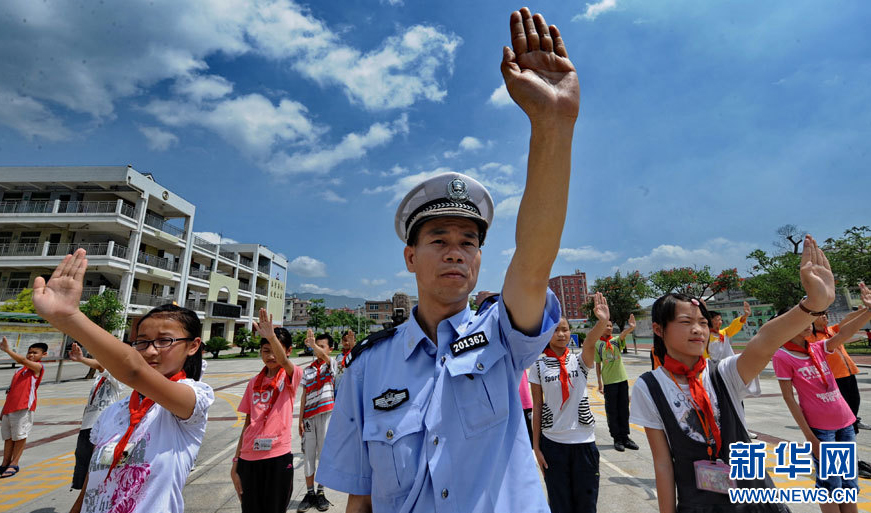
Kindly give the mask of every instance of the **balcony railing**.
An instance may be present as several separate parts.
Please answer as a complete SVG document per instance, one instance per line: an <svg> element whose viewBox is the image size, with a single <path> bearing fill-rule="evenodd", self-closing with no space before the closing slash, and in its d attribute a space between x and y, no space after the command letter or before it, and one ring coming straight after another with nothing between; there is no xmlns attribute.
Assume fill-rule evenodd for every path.
<svg viewBox="0 0 871 513"><path fill-rule="evenodd" d="M53 207L51 201L2 201L0 204L0 213L6 214L19 213L51 213Z"/></svg>
<svg viewBox="0 0 871 513"><path fill-rule="evenodd" d="M83 287L82 298L81 296L81 301L86 301L92 296L100 294L100 287ZM104 287L104 291L111 291L115 293L116 297L119 295L119 291L117 289L105 288Z"/></svg>
<svg viewBox="0 0 871 513"><path fill-rule="evenodd" d="M115 213L117 206L117 201L60 201L58 212L61 213L74 214L81 213L85 214L104 213Z"/></svg>
<svg viewBox="0 0 871 513"><path fill-rule="evenodd" d="M205 311L206 303L206 299L189 299L185 301L185 307L191 310L198 311Z"/></svg>
<svg viewBox="0 0 871 513"><path fill-rule="evenodd" d="M135 207L129 203L123 202L121 209L121 214L127 217L131 218L135 218Z"/></svg>
<svg viewBox="0 0 871 513"><path fill-rule="evenodd" d="M0 301L5 301L16 298L21 292L24 288L7 288L5 289L0 289Z"/></svg>
<svg viewBox="0 0 871 513"><path fill-rule="evenodd" d="M198 247L213 253L217 248L217 246L205 240L198 236L194 236L194 244Z"/></svg>
<svg viewBox="0 0 871 513"><path fill-rule="evenodd" d="M179 265L179 261L171 262L169 259L150 254L140 251L137 258L137 262L146 265L162 269L173 272L178 272Z"/></svg>
<svg viewBox="0 0 871 513"><path fill-rule="evenodd" d="M253 269L253 260L243 255L240 255L240 264L246 267Z"/></svg>
<svg viewBox="0 0 871 513"><path fill-rule="evenodd" d="M255 288L256 293L260 295L266 296L268 292L268 287L261 287L259 286Z"/></svg>
<svg viewBox="0 0 871 513"><path fill-rule="evenodd" d="M48 247L47 256L60 256L74 253L79 248L85 249L88 256L106 256L108 253L108 243L63 243L59 244L49 244Z"/></svg>
<svg viewBox="0 0 871 513"><path fill-rule="evenodd" d="M117 245L117 244L113 246L112 256L119 258L126 259L128 258L128 248L125 246Z"/></svg>
<svg viewBox="0 0 871 513"><path fill-rule="evenodd" d="M0 244L0 256L39 256L42 254L43 244L39 243L6 243L4 244Z"/></svg>
<svg viewBox="0 0 871 513"><path fill-rule="evenodd" d="M192 269L190 272L190 276L194 278L205 279L203 280L208 280L211 273L211 269Z"/></svg>
<svg viewBox="0 0 871 513"><path fill-rule="evenodd" d="M237 254L231 251L222 250L219 252L220 256L221 256L231 261L235 261L235 255Z"/></svg>
<svg viewBox="0 0 871 513"><path fill-rule="evenodd" d="M162 217L149 213L147 213L144 220L145 224L180 238L184 239L184 230L169 223Z"/></svg>
<svg viewBox="0 0 871 513"><path fill-rule="evenodd" d="M159 306L172 303L175 299L171 297L159 296L135 292L131 294L130 304L133 304L149 306Z"/></svg>
<svg viewBox="0 0 871 513"><path fill-rule="evenodd" d="M270 271L270 267L268 263L262 265L258 265L258 269L259 271L268 275Z"/></svg>

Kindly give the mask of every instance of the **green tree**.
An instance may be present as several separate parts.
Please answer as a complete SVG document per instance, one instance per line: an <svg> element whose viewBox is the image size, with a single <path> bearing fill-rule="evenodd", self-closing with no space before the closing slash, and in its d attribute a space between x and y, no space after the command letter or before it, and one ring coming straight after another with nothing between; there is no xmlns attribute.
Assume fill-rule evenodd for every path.
<svg viewBox="0 0 871 513"><path fill-rule="evenodd" d="M249 337L245 343L245 347L248 351L255 352L259 351L262 337L258 334L254 334Z"/></svg>
<svg viewBox="0 0 871 513"><path fill-rule="evenodd" d="M240 356L243 356L248 348L252 335L251 331L245 327L238 327L235 331L233 340L235 345L240 348Z"/></svg>
<svg viewBox="0 0 871 513"><path fill-rule="evenodd" d="M601 292L608 301L612 322L622 331L628 320L630 315L640 309L639 299L651 296L651 290L645 278L637 271L623 275L618 270L614 275L596 279L592 288L592 292ZM594 319L592 296L584 306L588 318Z"/></svg>
<svg viewBox="0 0 871 513"><path fill-rule="evenodd" d="M861 281L871 284L871 229L867 226L854 226L844 232L844 236L840 238L830 238L825 241L823 248L830 262L833 273L840 286L855 287Z"/></svg>
<svg viewBox="0 0 871 513"><path fill-rule="evenodd" d="M103 293L91 296L84 304L80 305L80 310L92 321L110 333L124 329L128 326L124 317L125 307L123 303L118 299L114 291L106 289Z"/></svg>
<svg viewBox="0 0 871 513"><path fill-rule="evenodd" d="M750 269L751 276L744 281L742 287L747 293L766 303L772 303L775 310L796 305L805 294L801 284L799 270L801 255L790 252L779 254L769 254L758 248L746 257L755 262Z"/></svg>
<svg viewBox="0 0 871 513"><path fill-rule="evenodd" d="M218 358L220 351L230 349L230 344L225 338L221 337L214 337L207 341L204 346L206 351L211 353L213 359Z"/></svg>
<svg viewBox="0 0 871 513"><path fill-rule="evenodd" d="M310 304L308 307L307 311L310 318L306 325L312 328L316 331L321 331L322 329L327 327L327 317L326 309L324 305L324 299L320 298L310 300Z"/></svg>
<svg viewBox="0 0 871 513"><path fill-rule="evenodd" d="M662 270L652 273L648 278L651 289L655 296L661 296L672 292L685 294L694 297L709 300L716 294L725 290L739 288L741 281L736 268L723 270L715 277L711 272L710 267L706 265L700 269L689 267L682 267Z"/></svg>
<svg viewBox="0 0 871 513"><path fill-rule="evenodd" d="M27 313L37 313L33 304L32 297L33 289L22 289L14 299L11 299L0 305L0 311L4 312Z"/></svg>

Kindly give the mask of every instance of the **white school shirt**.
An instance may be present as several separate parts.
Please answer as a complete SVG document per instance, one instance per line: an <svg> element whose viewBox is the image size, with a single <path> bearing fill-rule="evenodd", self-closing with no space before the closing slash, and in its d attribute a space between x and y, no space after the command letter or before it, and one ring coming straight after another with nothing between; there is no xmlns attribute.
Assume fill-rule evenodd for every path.
<svg viewBox="0 0 871 513"><path fill-rule="evenodd" d="M95 375L93 384L89 393L88 398L83 414L81 426L81 430L91 429L96 422L101 412L120 399L124 386L119 382L106 370ZM101 385L100 381L105 378ZM100 387L96 389L99 383Z"/></svg>
<svg viewBox="0 0 871 513"><path fill-rule="evenodd" d="M565 444L589 443L595 441L595 421L589 406L587 391L587 378L589 370L578 355L570 352L565 361L569 379L569 395L564 404L562 398L562 387L559 379L560 369L559 361L555 358L541 354L528 373L528 382L540 385L542 389L543 401L541 419L541 433L552 441Z"/></svg>
<svg viewBox="0 0 871 513"><path fill-rule="evenodd" d="M85 513L182 513L184 509L182 490L203 441L209 408L215 399L212 388L205 383L188 379L178 381L195 389L196 401L191 418L182 420L158 404L152 406L134 430L128 444L130 455L113 469L108 482L104 482L111 462L114 447L129 427L129 396L105 409L91 430L90 439L95 447L89 466L89 476L81 511Z"/></svg>

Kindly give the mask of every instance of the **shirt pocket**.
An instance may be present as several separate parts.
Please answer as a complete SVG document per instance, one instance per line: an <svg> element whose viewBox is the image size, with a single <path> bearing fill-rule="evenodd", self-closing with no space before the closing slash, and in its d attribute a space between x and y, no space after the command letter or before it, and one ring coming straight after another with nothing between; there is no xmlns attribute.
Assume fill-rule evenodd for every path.
<svg viewBox="0 0 871 513"><path fill-rule="evenodd" d="M422 414L419 407L412 405L392 411L378 412L366 418L363 430L363 439L367 445L370 465L372 469L372 496L386 498L408 494L415 479L422 444L423 430Z"/></svg>
<svg viewBox="0 0 871 513"><path fill-rule="evenodd" d="M505 422L509 413L508 377L505 357L506 351L499 345L492 345L477 353L468 353L452 360L447 366L451 376L450 380L464 433L467 438L473 438L492 428Z"/></svg>

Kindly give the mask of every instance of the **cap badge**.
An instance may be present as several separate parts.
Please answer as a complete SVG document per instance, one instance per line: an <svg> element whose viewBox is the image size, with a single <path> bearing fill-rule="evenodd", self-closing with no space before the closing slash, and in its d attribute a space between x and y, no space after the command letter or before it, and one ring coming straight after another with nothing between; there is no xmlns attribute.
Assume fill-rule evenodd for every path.
<svg viewBox="0 0 871 513"><path fill-rule="evenodd" d="M448 198L454 201L466 201L469 197L466 184L461 178L455 178L447 185L447 194Z"/></svg>

